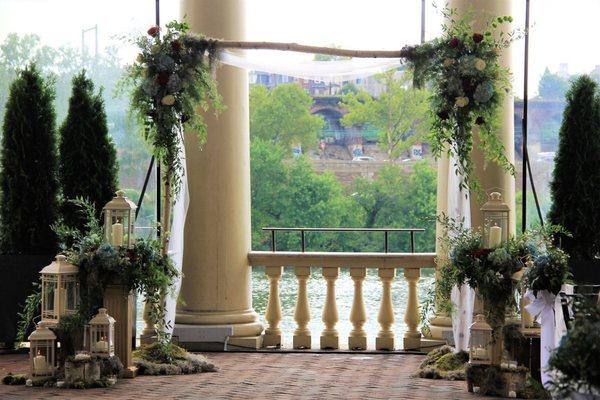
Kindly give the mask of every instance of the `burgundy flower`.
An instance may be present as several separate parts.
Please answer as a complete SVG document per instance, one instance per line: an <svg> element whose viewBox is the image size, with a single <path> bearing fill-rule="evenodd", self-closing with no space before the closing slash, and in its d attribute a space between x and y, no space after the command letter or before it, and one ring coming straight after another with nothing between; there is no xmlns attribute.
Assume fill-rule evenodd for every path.
<svg viewBox="0 0 600 400"><path fill-rule="evenodd" d="M484 37L481 33L473 33L472 38L475 43L481 43L479 42L483 41Z"/></svg>
<svg viewBox="0 0 600 400"><path fill-rule="evenodd" d="M480 248L482 249L477 249L472 251L471 254L472 257L477 258L481 258L481 257L489 255L492 251L492 249Z"/></svg>
<svg viewBox="0 0 600 400"><path fill-rule="evenodd" d="M175 40L171 42L171 47L174 52L176 52L180 51L182 46L181 47L181 42L177 41L179 40Z"/></svg>
<svg viewBox="0 0 600 400"><path fill-rule="evenodd" d="M480 116L478 116L475 121L476 124L479 125L483 125L485 122L484 118Z"/></svg>
<svg viewBox="0 0 600 400"><path fill-rule="evenodd" d="M158 26L151 26L153 27L149 28L147 32L148 34L149 35L153 37L157 36L160 31L160 27Z"/></svg>
<svg viewBox="0 0 600 400"><path fill-rule="evenodd" d="M470 79L465 78L463 79L462 80L462 87L465 94L469 95L473 93L475 89L475 87L471 81Z"/></svg>
<svg viewBox="0 0 600 400"><path fill-rule="evenodd" d="M448 111L444 110L437 113L438 118L440 118L440 120L447 120L449 118L449 114Z"/></svg>
<svg viewBox="0 0 600 400"><path fill-rule="evenodd" d="M181 117L181 122L184 123L188 121L189 119L190 121L190 116L186 114L182 114Z"/></svg>
<svg viewBox="0 0 600 400"><path fill-rule="evenodd" d="M454 37L448 42L448 46L451 48L455 48L459 46L460 42L460 40L458 38Z"/></svg>
<svg viewBox="0 0 600 400"><path fill-rule="evenodd" d="M162 72L160 72L157 76L157 80L159 84L163 86L167 85L169 78L169 73L164 71Z"/></svg>

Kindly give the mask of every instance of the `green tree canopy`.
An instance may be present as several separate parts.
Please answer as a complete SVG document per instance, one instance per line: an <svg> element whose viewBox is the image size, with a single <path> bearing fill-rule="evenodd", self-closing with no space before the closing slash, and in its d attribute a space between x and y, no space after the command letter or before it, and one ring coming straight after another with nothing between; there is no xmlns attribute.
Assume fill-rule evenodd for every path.
<svg viewBox="0 0 600 400"><path fill-rule="evenodd" d="M11 254L46 254L54 252L56 247L56 238L50 226L57 222L58 211L57 198L58 193L56 148L55 137L55 114L52 103L54 98L54 93L49 83L44 81L36 67L33 65L20 72L11 85L4 118L0 170L0 253Z"/></svg>
<svg viewBox="0 0 600 400"><path fill-rule="evenodd" d="M572 232L573 238L563 237L561 245L571 258L577 260L592 260L600 253L600 233L597 228L600 223L600 161L600 100L596 83L589 77L584 75L574 81L566 96L567 105L564 111L562 124L559 134L560 139L551 186L551 193L553 202L549 215L551 223L563 226L567 231Z"/></svg>
<svg viewBox="0 0 600 400"><path fill-rule="evenodd" d="M311 114L310 110L314 100L296 83L277 85L272 91L261 85L254 85L250 91L250 128L251 138L256 138L280 145L286 149L290 149L298 144L302 145L303 149L310 149L317 146L317 138L324 125L324 121L320 116Z"/></svg>
<svg viewBox="0 0 600 400"><path fill-rule="evenodd" d="M408 77L396 78L394 70L375 77L383 87L383 91L376 99L363 90L357 94L349 93L343 96L341 105L349 110L341 121L344 126L361 126L370 125L379 131L379 143L383 150L387 152L390 157L398 157L415 142L425 140L429 131L430 123L428 109L428 94L426 90L408 88Z"/></svg>
<svg viewBox="0 0 600 400"><path fill-rule="evenodd" d="M545 100L563 100L567 91L569 88L569 84L568 80L556 74L551 73L547 67L539 81L538 88L538 93L539 97Z"/></svg>
<svg viewBox="0 0 600 400"><path fill-rule="evenodd" d="M112 198L117 189L118 169L116 162L116 152L108 132L104 102L101 91L94 93L94 86L91 80L86 77L86 72L82 71L73 78L72 85L72 93L69 103L68 114L60 129L60 145L59 176L63 194L66 200L82 197L88 199L95 207L99 217L103 206ZM78 208L66 202L63 206L63 217L67 225L81 229L85 223L81 218Z"/></svg>

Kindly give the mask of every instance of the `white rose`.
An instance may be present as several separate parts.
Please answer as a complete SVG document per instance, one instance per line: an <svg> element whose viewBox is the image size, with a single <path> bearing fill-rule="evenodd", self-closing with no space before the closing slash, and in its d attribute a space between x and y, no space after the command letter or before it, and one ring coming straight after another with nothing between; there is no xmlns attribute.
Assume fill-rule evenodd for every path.
<svg viewBox="0 0 600 400"><path fill-rule="evenodd" d="M142 63L144 62L144 58L143 54L139 53L137 56L136 60L138 63Z"/></svg>
<svg viewBox="0 0 600 400"><path fill-rule="evenodd" d="M175 102L175 97L172 95L166 95L161 99L161 103L164 105L170 106L174 104Z"/></svg>
<svg viewBox="0 0 600 400"><path fill-rule="evenodd" d="M463 97L461 96L456 98L455 103L458 107L464 107L469 104L469 100L468 97Z"/></svg>

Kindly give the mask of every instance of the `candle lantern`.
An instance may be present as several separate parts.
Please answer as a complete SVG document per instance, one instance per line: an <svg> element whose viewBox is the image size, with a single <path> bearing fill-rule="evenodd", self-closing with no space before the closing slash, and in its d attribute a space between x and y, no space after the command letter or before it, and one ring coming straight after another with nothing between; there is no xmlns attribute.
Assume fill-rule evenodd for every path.
<svg viewBox="0 0 600 400"><path fill-rule="evenodd" d="M104 231L106 241L116 247L125 246L131 248L134 242L133 237L136 205L124 195L124 191L118 190L114 198L105 205L103 209L104 215Z"/></svg>
<svg viewBox="0 0 600 400"><path fill-rule="evenodd" d="M90 354L105 357L110 357L114 355L114 329L115 319L107 314L107 308L100 308L97 315L92 318L89 323L89 338L88 342Z"/></svg>
<svg viewBox="0 0 600 400"><path fill-rule="evenodd" d="M30 376L35 377L52 376L55 369L55 353L56 335L49 328L50 324L42 321L37 324L36 330L32 332L28 338L30 345Z"/></svg>
<svg viewBox="0 0 600 400"><path fill-rule="evenodd" d="M510 208L502 199L502 195L498 192L491 192L488 201L480 208L483 214L484 230L484 248L493 248L508 240L509 230L509 216Z"/></svg>
<svg viewBox="0 0 600 400"><path fill-rule="evenodd" d="M62 316L75 314L79 303L79 294L78 267L67 262L65 255L57 255L55 261L43 268L40 272L42 279L42 292L41 296L42 310L42 322L49 324L56 324Z"/></svg>
<svg viewBox="0 0 600 400"><path fill-rule="evenodd" d="M491 364L492 358L492 347L493 343L492 336L492 330L485 320L484 315L479 314L474 317L474 321L470 328L469 359L470 364Z"/></svg>

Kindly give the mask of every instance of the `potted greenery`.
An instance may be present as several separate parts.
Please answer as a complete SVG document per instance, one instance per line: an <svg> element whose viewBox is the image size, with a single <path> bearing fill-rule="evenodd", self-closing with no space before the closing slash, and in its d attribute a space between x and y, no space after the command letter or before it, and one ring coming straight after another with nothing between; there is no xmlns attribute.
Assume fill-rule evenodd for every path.
<svg viewBox="0 0 600 400"><path fill-rule="evenodd" d="M0 272L5 279L0 280L0 346L12 347L17 331L17 314L20 306L24 304L26 298L34 289L31 283L37 281L39 270L54 258L56 247L56 237L50 226L56 222L58 214L57 199L58 191L55 134L55 114L52 103L55 94L49 83L42 78L37 68L33 65L20 72L11 85L3 126L0 172L0 263Z"/></svg>
<svg viewBox="0 0 600 400"><path fill-rule="evenodd" d="M596 195L600 189L600 129L600 108L597 84L590 77L583 75L573 82L566 96L567 105L564 111L562 124L559 134L560 141L555 160L555 166L551 184L552 206L548 216L551 223L563 226L572 236L561 235L561 246L570 257L569 264L577 283L598 283L600 279L600 233L597 228L600 218L600 198Z"/></svg>
<svg viewBox="0 0 600 400"><path fill-rule="evenodd" d="M560 345L552 355L549 362L549 366L553 379L551 383L551 389L557 398L572 399L600 399L600 306L584 300L575 301L575 319L566 335L562 340Z"/></svg>

